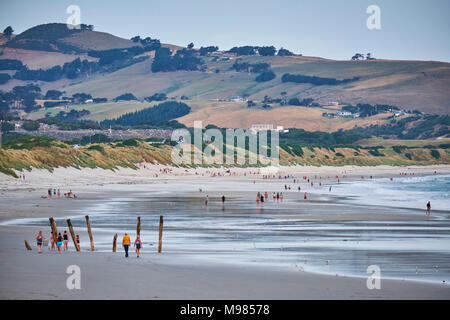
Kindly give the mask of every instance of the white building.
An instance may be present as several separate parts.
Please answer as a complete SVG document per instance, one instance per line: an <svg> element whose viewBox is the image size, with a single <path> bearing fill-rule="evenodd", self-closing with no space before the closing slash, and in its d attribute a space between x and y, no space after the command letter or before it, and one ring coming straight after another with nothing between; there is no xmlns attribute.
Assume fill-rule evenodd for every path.
<svg viewBox="0 0 450 320"><path fill-rule="evenodd" d="M351 117L352 115L352 113L348 111L340 111L336 114L338 114L338 116L343 117Z"/></svg>
<svg viewBox="0 0 450 320"><path fill-rule="evenodd" d="M262 131L270 131L274 130L273 128L273 124L252 124L250 128L250 129L252 133L256 133Z"/></svg>

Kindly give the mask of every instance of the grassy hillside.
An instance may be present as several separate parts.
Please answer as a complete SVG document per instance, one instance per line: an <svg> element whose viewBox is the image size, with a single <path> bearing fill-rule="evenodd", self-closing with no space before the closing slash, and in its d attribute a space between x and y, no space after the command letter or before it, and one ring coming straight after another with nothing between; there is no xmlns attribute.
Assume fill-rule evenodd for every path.
<svg viewBox="0 0 450 320"><path fill-rule="evenodd" d="M265 62L270 64L277 77L269 82L254 82L256 74L229 70L235 61L212 61L211 57L205 59L207 66L206 72L192 71L150 73L151 59L107 75L99 75L82 82L64 88L68 93L85 92L111 98L116 96L118 92L129 91L138 96L147 96L157 92L164 92L174 96L185 95L192 98L204 100L220 98L224 99L234 96L249 95L249 99L260 100L266 95L273 97L279 96L282 91L287 92L288 97L314 98L319 103L334 101L353 103L389 104L410 109L415 109L430 113L448 114L448 104L450 88L450 64L438 62L412 61L389 61L385 60L367 61L338 61L300 57L262 57L252 56L243 59L251 63ZM308 84L282 83L281 76L285 73L292 73L341 79L359 76L360 80L346 85L328 86L316 86Z"/></svg>
<svg viewBox="0 0 450 320"><path fill-rule="evenodd" d="M64 90L68 96L81 92L89 93L96 97L114 98L129 91L140 99L158 92L167 93L169 97L189 96L192 100L188 103L194 108L191 114L179 120L186 124L198 120L224 127L248 127L253 123L268 123L311 130L335 130L339 128L349 129L355 125L363 126L384 120L378 119L351 120L337 119L322 119L319 115L322 110L293 107L277 108L267 111L256 108L246 109L243 104L220 103L216 100L245 95L250 99L260 102L266 95L275 98L286 92L286 97L312 98L321 105L329 101L354 104L361 103L396 105L401 108L421 110L428 113L449 114L450 88L450 63L429 61L392 61L388 60L338 61L314 57L292 56L241 56L242 62L254 63L268 63L276 75L275 79L265 82L255 82L256 73L238 72L231 69L237 58L231 55L229 60L222 59L226 55L223 51L203 58L206 66L205 71L150 72L154 52L147 52L149 59L110 73L96 73L71 80L65 78L52 82L37 81L44 93L50 89ZM3 57L21 60L31 68L46 68L70 61L77 57L86 58L86 51L128 47L141 44L106 33L87 30L69 31L64 24L48 24L34 27L20 34L2 46ZM281 76L286 73L340 79L359 77L358 81L337 85L316 85L304 83L281 82ZM144 104L105 104L93 107L91 119L101 120L139 109ZM10 80L0 90L7 91L18 85L24 85L30 81ZM181 47L162 44L176 50ZM32 46L42 49L28 50Z"/></svg>

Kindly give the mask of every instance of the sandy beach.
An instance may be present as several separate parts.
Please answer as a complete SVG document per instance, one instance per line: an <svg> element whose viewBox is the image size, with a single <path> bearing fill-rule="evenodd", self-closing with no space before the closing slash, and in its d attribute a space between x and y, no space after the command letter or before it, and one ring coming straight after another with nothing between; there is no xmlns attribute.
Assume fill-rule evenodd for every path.
<svg viewBox="0 0 450 320"><path fill-rule="evenodd" d="M197 232L210 232L209 230L190 230L193 240L185 242L183 228L191 223L212 223L210 218L221 214L219 197L224 193L232 203L224 214L234 213L232 206L255 209L254 199L258 191L279 190L285 193L285 202L276 207L274 203L267 203L261 216L268 221L276 211L278 220L300 222L314 226L318 223L353 223L361 221L408 223L439 223L440 219L449 217L446 210L437 210L438 216L428 217L414 209L400 208L387 211L378 207L347 204L337 196L323 195L332 184L335 189L337 175L342 183L360 183L366 179L398 178L401 172L416 177L450 173L450 166L410 167L282 167L274 179L264 179L259 169L196 169L175 168L146 164L138 170L126 169L117 170L58 168L52 173L46 170L23 171L26 180L0 175L0 219L1 257L0 298L5 299L450 299L450 281L442 282L413 281L408 279L381 279L381 290L369 290L366 285L367 278L346 275L341 273L325 274L298 267L280 267L272 263L251 263L227 262L225 257L233 259L233 250L240 250L238 246L252 241L255 248L269 245L262 240L268 235L252 235L252 240L236 242L236 248L225 247L223 242L210 242L198 243ZM201 212L194 212L194 221L176 220L170 213L160 212L167 220L162 253L157 253L157 232L156 213L147 219L149 225L143 231L147 237L141 257L137 260L133 249L126 260L119 244L117 253L111 253L112 234L119 233L119 242L126 228L109 224L101 225L92 208L102 203L104 209L113 198L119 203L131 199L153 200L170 195L178 199L188 199L193 211L200 211L206 192L212 201L207 220ZM75 221L86 214L93 215L94 242L99 246L95 252L89 252L86 228L75 224L76 231L82 239L82 252L75 252L73 244L69 243L69 251L59 255L45 247L42 254L38 254L34 238L38 230L42 230L47 237L51 229L38 219L58 218L59 229L67 229L62 218L71 217ZM68 276L66 270L69 265L78 265L81 270L81 290L67 290L66 283ZM48 188L60 188L63 193L73 189L78 199L44 199ZM284 179L279 179L278 175L302 178L302 191L297 191L297 185ZM303 191L308 192L308 201L298 214L294 210L303 197ZM271 255L270 251L254 251L256 262ZM317 185L308 190L302 176L308 176ZM24 239L32 245L33 251L27 251L24 246ZM225 224L216 228L226 233L229 226ZM248 218L240 212L237 224ZM293 185L292 190L283 191L284 184ZM134 240L135 227L128 231ZM239 254L243 256L249 248L243 248ZM29 225L26 219L32 219L36 225ZM171 169L166 173L161 173L162 168ZM275 252L272 257L275 261L278 257ZM215 235L216 229L207 235ZM318 183L325 187L319 190ZM438 239L444 245L449 243ZM448 275L443 273L443 281Z"/></svg>

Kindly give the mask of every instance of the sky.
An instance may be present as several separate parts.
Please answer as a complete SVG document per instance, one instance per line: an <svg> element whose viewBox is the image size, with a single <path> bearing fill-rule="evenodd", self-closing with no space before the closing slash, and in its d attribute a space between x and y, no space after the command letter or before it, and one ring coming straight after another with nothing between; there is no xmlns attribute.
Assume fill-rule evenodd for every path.
<svg viewBox="0 0 450 320"><path fill-rule="evenodd" d="M375 58L406 60L433 60L450 62L450 0L258 0L83 0L0 0L0 30L11 24L16 34L36 25L53 22L66 22L70 14L65 12L70 5L78 5L81 11L81 23L94 25L96 31L104 31L127 39L137 35L159 39L164 43L186 46L190 42L194 43L195 47L215 45L221 50L227 50L234 46L249 45L273 45L277 48L283 47L306 56L316 56L340 60L348 60L356 53L371 53ZM370 5L377 5L380 10L380 29L370 30L365 23L371 14L365 12Z"/></svg>

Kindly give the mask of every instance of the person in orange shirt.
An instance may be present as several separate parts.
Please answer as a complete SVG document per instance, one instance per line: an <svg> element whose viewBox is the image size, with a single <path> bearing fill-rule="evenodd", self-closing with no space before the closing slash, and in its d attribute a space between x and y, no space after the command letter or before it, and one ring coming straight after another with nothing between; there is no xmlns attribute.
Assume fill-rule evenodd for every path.
<svg viewBox="0 0 450 320"><path fill-rule="evenodd" d="M130 238L127 234L126 232L123 238L122 243L122 244L124 248L125 252L125 257L128 257L128 251L130 243Z"/></svg>

